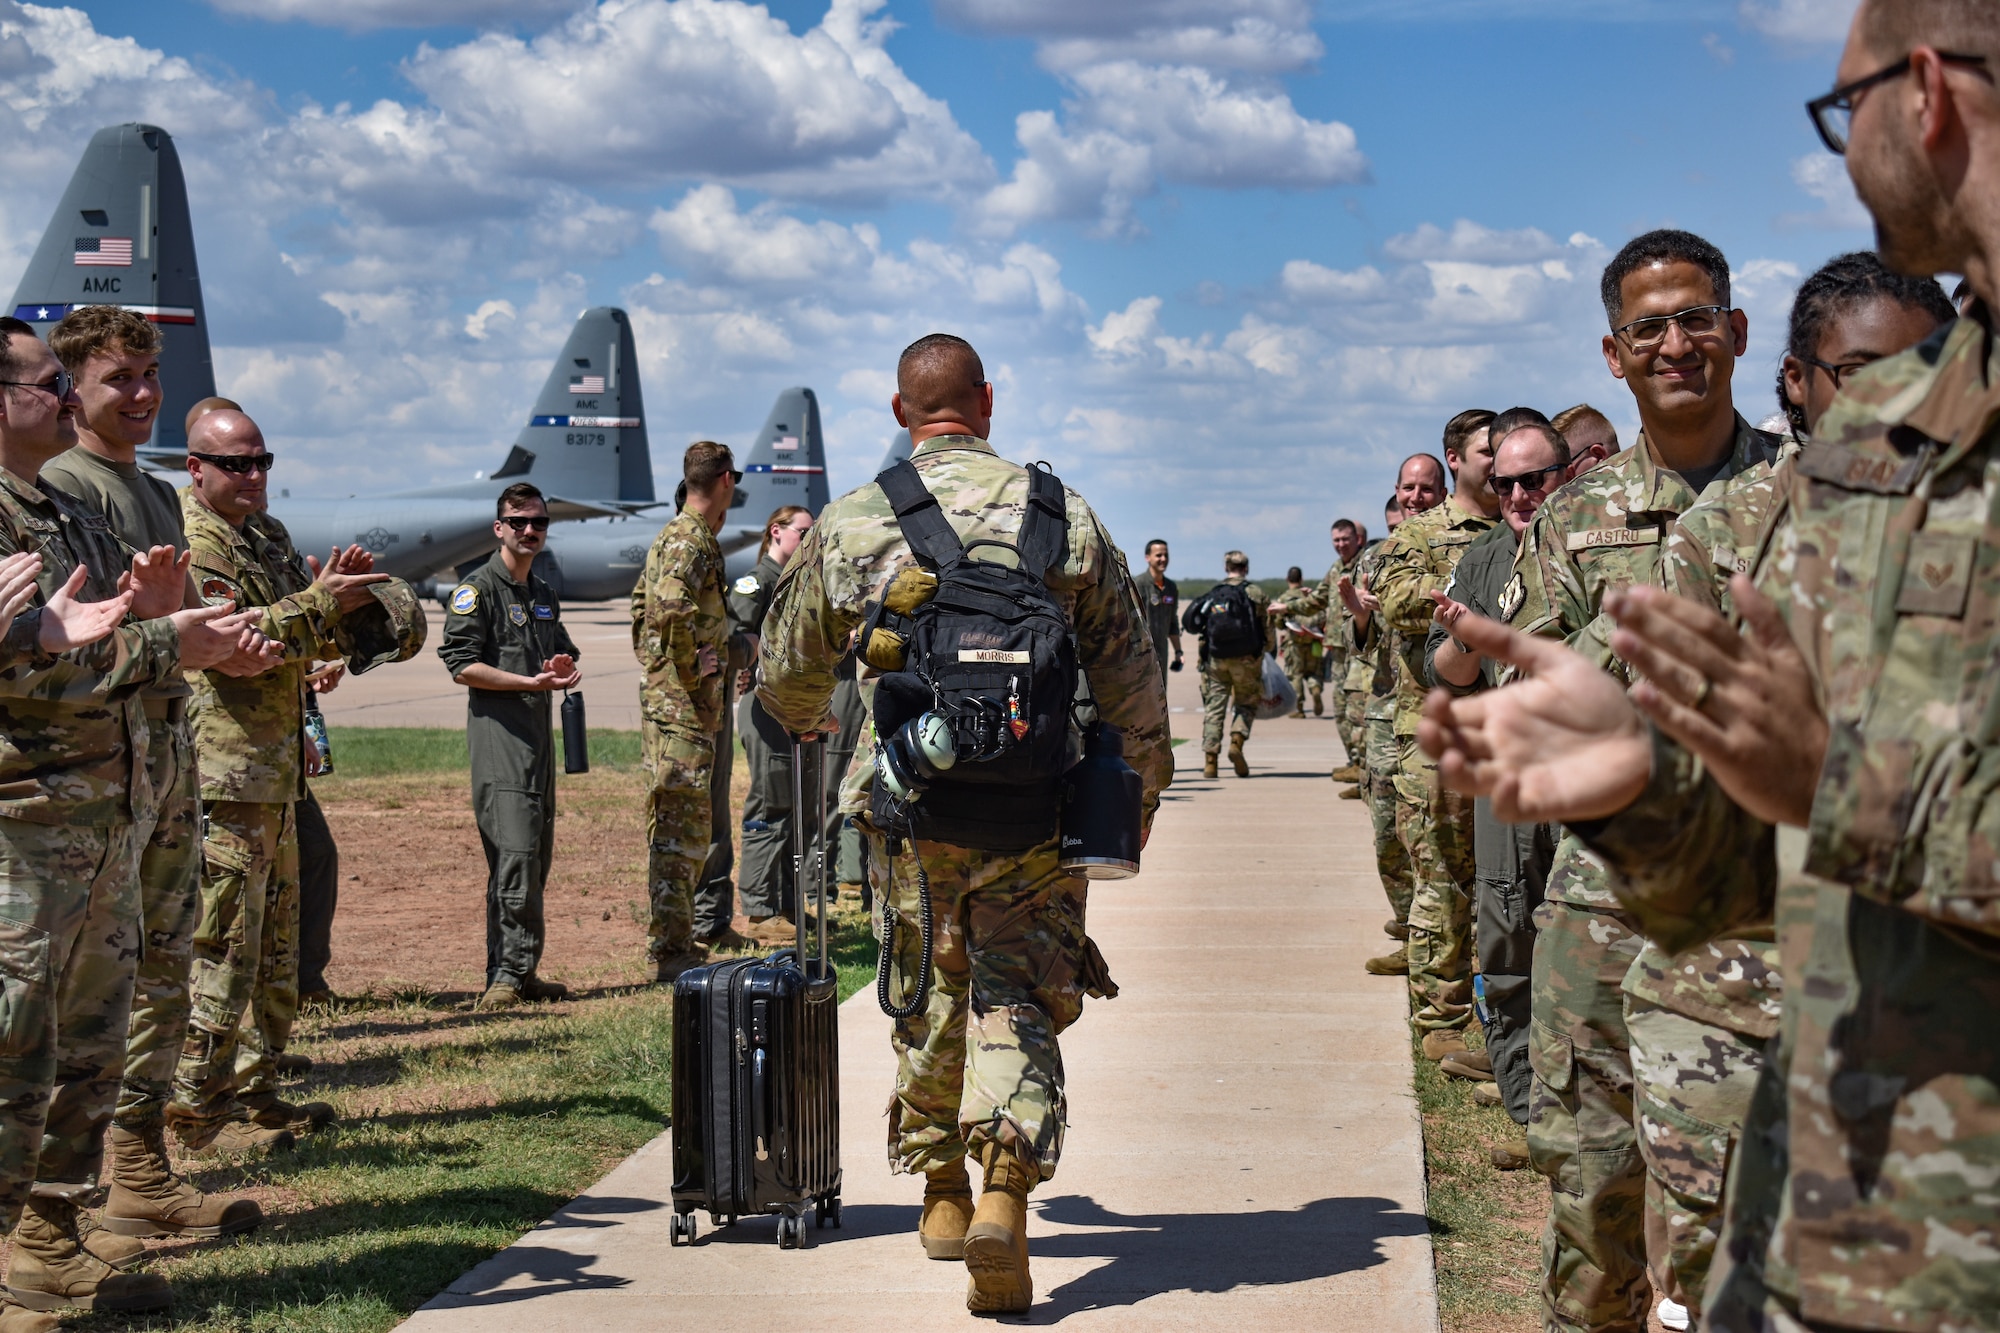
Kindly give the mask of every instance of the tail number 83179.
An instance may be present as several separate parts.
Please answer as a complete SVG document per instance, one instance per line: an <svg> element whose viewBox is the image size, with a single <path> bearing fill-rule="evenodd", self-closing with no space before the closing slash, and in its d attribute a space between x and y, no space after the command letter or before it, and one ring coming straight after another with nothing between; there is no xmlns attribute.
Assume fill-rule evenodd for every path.
<svg viewBox="0 0 2000 1333"><path fill-rule="evenodd" d="M589 445L602 446L607 443L607 438L604 432L580 431L566 432L566 445Z"/></svg>

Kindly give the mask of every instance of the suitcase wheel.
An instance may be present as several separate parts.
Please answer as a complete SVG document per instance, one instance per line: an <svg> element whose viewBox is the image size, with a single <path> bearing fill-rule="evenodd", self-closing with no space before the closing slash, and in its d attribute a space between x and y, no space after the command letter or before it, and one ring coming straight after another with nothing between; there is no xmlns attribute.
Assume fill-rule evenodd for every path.
<svg viewBox="0 0 2000 1333"><path fill-rule="evenodd" d="M818 1199L815 1204L815 1228L823 1228L829 1225L839 1230L842 1226L841 1215L841 1201L837 1194Z"/></svg>
<svg viewBox="0 0 2000 1333"><path fill-rule="evenodd" d="M677 1212L670 1220L670 1246L692 1245L698 1233L698 1223L694 1213L690 1212Z"/></svg>
<svg viewBox="0 0 2000 1333"><path fill-rule="evenodd" d="M780 1249L795 1249L802 1248L804 1241L804 1220L802 1215L781 1214L778 1219L777 1239Z"/></svg>

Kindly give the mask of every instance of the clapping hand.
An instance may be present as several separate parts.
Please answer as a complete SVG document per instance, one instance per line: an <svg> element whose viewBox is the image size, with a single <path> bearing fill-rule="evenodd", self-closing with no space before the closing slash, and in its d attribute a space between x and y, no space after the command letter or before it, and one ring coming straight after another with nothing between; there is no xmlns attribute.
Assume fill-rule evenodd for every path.
<svg viewBox="0 0 2000 1333"><path fill-rule="evenodd" d="M120 575L118 585L120 592L132 592L131 614L139 620L148 620L165 617L182 608L186 600L186 582L191 554L178 552L170 545L159 545L133 554L129 572Z"/></svg>
<svg viewBox="0 0 2000 1333"><path fill-rule="evenodd" d="M99 602L80 602L75 599L87 575L87 569L79 565L45 605L40 620L38 644L45 653L56 654L97 642L118 626L130 611L133 595L129 590ZM40 557L33 557L38 568Z"/></svg>
<svg viewBox="0 0 2000 1333"><path fill-rule="evenodd" d="M533 678L534 689L538 691L566 690L574 687L580 680L580 670L570 654L558 654L548 660L543 670Z"/></svg>
<svg viewBox="0 0 2000 1333"><path fill-rule="evenodd" d="M317 581L334 594L336 601L343 612L351 612L369 604L373 599L368 590L369 585L390 581L391 575L373 573L374 556L357 543L345 549L334 547L325 566L308 554L306 560Z"/></svg>

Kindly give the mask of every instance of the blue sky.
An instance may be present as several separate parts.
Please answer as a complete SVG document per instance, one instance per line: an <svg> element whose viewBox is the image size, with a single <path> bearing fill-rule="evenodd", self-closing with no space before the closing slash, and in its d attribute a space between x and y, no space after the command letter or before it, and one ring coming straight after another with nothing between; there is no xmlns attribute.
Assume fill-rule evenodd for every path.
<svg viewBox="0 0 2000 1333"><path fill-rule="evenodd" d="M836 492L866 479L895 428L884 405L896 350L930 328L961 330L983 349L1001 398L994 442L1015 458L1045 458L1091 498L1127 550L1164 534L1188 573L1240 545L1261 574L1324 565L1331 517L1374 518L1401 456L1428 447L1458 408L1597 401L1630 434L1630 400L1601 367L1595 278L1609 252L1639 230L1672 223L1704 233L1730 255L1753 338L1737 382L1747 416L1764 416L1790 290L1828 255L1869 243L1865 220L1800 108L1828 83L1852 1L1500 0L780 0L149 0L51 8L0 3L0 149L11 183L0 206L0 281L19 274L84 143L102 124L147 119L173 132L188 170L221 390L243 400L284 446L291 488L349 491L456 479L498 461L578 309L613 302L634 312L656 464L669 476L687 439L745 440L784 385L812 384L825 407Z"/></svg>

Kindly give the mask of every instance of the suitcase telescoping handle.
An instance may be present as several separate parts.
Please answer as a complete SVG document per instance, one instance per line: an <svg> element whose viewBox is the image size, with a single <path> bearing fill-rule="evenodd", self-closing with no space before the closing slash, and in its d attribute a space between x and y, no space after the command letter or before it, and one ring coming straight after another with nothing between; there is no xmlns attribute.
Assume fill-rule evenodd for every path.
<svg viewBox="0 0 2000 1333"><path fill-rule="evenodd" d="M809 841L814 850L812 855L817 913L818 972L822 976L830 974L827 932L827 904L825 900L826 862L826 791L825 738L821 735L808 744L794 735L792 772L793 848L795 896L796 950L801 970L811 980L815 974L807 968L805 916L808 852ZM814 818L809 825L806 818L804 761L807 753L816 753Z"/></svg>

